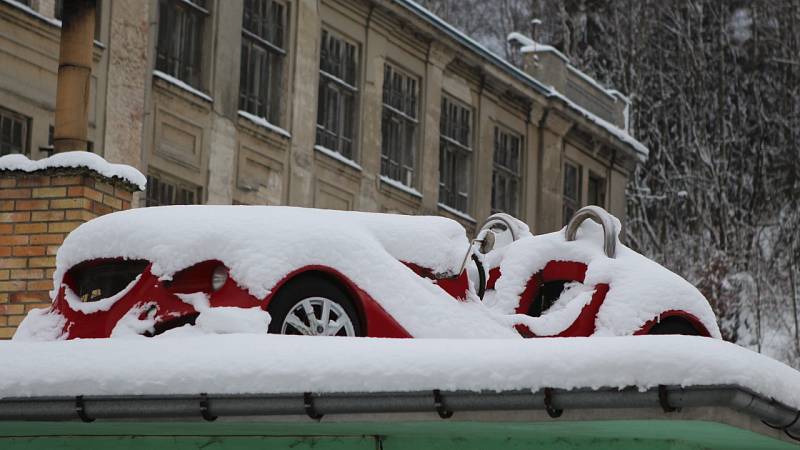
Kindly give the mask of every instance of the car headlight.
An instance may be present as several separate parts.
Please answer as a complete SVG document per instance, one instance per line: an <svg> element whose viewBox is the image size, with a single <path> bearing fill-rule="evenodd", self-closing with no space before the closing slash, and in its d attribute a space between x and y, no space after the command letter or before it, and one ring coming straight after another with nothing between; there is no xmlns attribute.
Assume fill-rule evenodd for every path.
<svg viewBox="0 0 800 450"><path fill-rule="evenodd" d="M213 291L217 291L223 287L227 280L229 276L228 270L225 266L221 265L215 268L212 274L211 280L211 284Z"/></svg>

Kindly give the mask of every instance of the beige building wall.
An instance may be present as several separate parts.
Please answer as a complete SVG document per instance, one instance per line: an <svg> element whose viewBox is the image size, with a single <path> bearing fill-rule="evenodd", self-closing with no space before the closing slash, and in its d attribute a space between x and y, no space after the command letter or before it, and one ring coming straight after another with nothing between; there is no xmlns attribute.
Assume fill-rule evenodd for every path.
<svg viewBox="0 0 800 450"><path fill-rule="evenodd" d="M604 179L605 207L622 218L625 210L624 190L627 179L641 155L578 110L534 87L537 82L487 57L464 40L452 35L400 3L381 0L287 0L282 3L287 9L284 63L280 74L281 97L276 124L239 111L243 0L208 0L201 45L202 71L200 86L192 86L156 71L159 13L158 0L123 2L102 0L100 34L96 43L89 136L95 150L112 161L130 164L183 192L197 203L287 205L418 214L441 214L459 221L472 231L491 213L494 134L496 126L520 138L519 216L537 232L553 231L563 226L563 168L566 160L582 166L581 202L587 202L589 172ZM27 116L30 130L26 150L34 159L46 156L55 96L59 25L53 18L55 2L39 1L32 8L0 1L0 6L0 65L0 107ZM321 31L324 27L356 45L358 56L355 149L350 161L316 146ZM416 137L416 175L412 186L402 188L380 176L384 70L386 62L418 80L420 105ZM443 94L460 101L472 110L470 193L467 209L459 212L439 205L440 108ZM574 99L622 128L624 124L619 100L588 81L557 57L526 65L532 75L552 78L549 83L574 92ZM144 206L148 193L137 199Z"/></svg>

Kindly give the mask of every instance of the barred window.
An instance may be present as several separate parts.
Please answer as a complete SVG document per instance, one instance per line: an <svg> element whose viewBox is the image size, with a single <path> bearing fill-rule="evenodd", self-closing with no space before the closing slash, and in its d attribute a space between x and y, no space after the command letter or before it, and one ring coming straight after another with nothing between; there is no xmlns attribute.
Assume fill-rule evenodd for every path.
<svg viewBox="0 0 800 450"><path fill-rule="evenodd" d="M334 35L327 30L323 30L321 40L317 127L316 132L316 144L337 152L348 158L353 159L354 155L354 142L357 108L357 79L358 53L356 45Z"/></svg>
<svg viewBox="0 0 800 450"><path fill-rule="evenodd" d="M146 206L185 205L198 204L201 192L201 188L191 184L179 181L157 174L149 174L147 178L146 201Z"/></svg>
<svg viewBox="0 0 800 450"><path fill-rule="evenodd" d="M604 178L590 171L588 181L588 204L599 206L605 208L605 198L606 200L605 191L606 187Z"/></svg>
<svg viewBox="0 0 800 450"><path fill-rule="evenodd" d="M513 215L518 215L520 190L520 137L495 126L494 139L493 171L492 180L492 202L491 206L492 212L503 212Z"/></svg>
<svg viewBox="0 0 800 450"><path fill-rule="evenodd" d="M0 156L19 153L23 154L27 153L28 139L28 132L30 119L7 109L0 108Z"/></svg>
<svg viewBox="0 0 800 450"><path fill-rule="evenodd" d="M399 70L389 64L385 64L384 71L381 158L381 174L409 186L413 186L415 182L418 120L418 79Z"/></svg>
<svg viewBox="0 0 800 450"><path fill-rule="evenodd" d="M563 211L562 209L563 224L566 225L577 210L581 202L581 166L568 161L564 163L563 184Z"/></svg>
<svg viewBox="0 0 800 450"><path fill-rule="evenodd" d="M471 110L466 107L447 97L443 97L442 101L440 125L440 167L439 202L460 211L467 212L469 203L472 153L471 137L472 129Z"/></svg>
<svg viewBox="0 0 800 450"><path fill-rule="evenodd" d="M285 44L285 27L287 14L286 7L283 3L273 0L245 0L243 18L239 108L263 118L274 124L279 124L283 64L286 55Z"/></svg>
<svg viewBox="0 0 800 450"><path fill-rule="evenodd" d="M159 0L159 22L156 58L156 69L181 80L196 88L201 88L202 80L202 54L204 25L209 13L207 6L207 0Z"/></svg>

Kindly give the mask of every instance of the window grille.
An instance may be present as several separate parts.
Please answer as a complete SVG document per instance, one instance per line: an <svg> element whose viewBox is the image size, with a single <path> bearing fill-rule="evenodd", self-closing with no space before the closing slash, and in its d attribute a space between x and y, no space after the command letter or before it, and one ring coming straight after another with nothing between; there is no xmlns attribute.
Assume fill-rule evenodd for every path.
<svg viewBox="0 0 800 450"><path fill-rule="evenodd" d="M407 74L389 64L385 64L384 69L381 157L381 174L411 187L415 185L418 119L418 79Z"/></svg>
<svg viewBox="0 0 800 450"><path fill-rule="evenodd" d="M323 30L321 39L317 126L316 131L316 143L331 150L335 151L350 159L354 159L354 142L357 102L357 76L358 54L356 45L334 35L327 30Z"/></svg>
<svg viewBox="0 0 800 450"><path fill-rule="evenodd" d="M286 7L283 3L273 0L245 0L243 18L239 105L240 109L265 118L273 124L279 124L283 66L286 55L285 44L285 27L287 14Z"/></svg>
<svg viewBox="0 0 800 450"><path fill-rule="evenodd" d="M443 96L442 103L440 125L440 167L439 202L462 212L468 212L470 189L472 151L471 140L472 126L471 109Z"/></svg>
<svg viewBox="0 0 800 450"><path fill-rule="evenodd" d="M516 216L519 212L519 201L521 181L520 170L520 139L518 135L506 131L495 126L494 139L493 170L492 183L492 212L504 212Z"/></svg>
<svg viewBox="0 0 800 450"><path fill-rule="evenodd" d="M156 61L156 69L183 81L196 88L201 88L202 80L202 57L204 24L209 14L206 0L159 0L159 22Z"/></svg>

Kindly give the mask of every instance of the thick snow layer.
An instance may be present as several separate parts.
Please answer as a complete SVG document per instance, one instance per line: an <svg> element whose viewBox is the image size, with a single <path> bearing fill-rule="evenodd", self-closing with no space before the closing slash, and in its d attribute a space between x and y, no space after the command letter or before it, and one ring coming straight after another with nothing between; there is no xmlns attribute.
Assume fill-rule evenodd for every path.
<svg viewBox="0 0 800 450"><path fill-rule="evenodd" d="M409 216L283 207L243 206L175 206L129 210L106 215L87 222L68 235L57 254L55 286L59 286L66 270L83 261L99 258L120 257L151 260L153 274L164 279L198 262L217 259L229 267L232 278L258 298L264 298L276 283L293 271L307 266L322 265L337 270L380 303L382 307L415 337L519 337L513 330L492 319L480 301L461 302L452 298L430 280L418 277L401 262L413 263L440 273L456 273L461 264L468 247L465 229L455 221L441 217Z"/></svg>
<svg viewBox="0 0 800 450"><path fill-rule="evenodd" d="M63 338L63 330L67 320L59 313L48 308L35 308L30 311L19 325L12 339L20 341L49 341L58 340Z"/></svg>
<svg viewBox="0 0 800 450"><path fill-rule="evenodd" d="M502 275L497 282L494 297L487 301L487 305L513 323L525 324L537 335L552 335L564 330L572 323L582 307L588 300L592 292L565 291L554 308L540 317L521 315L507 316L514 313L520 296L531 276L540 271L551 261L573 261L588 264L584 284L590 286L604 283L609 285L609 291L597 315L595 336L611 336L630 335L665 311L678 310L689 312L699 319L714 337L719 338L720 332L713 312L704 296L692 285L681 277L623 245L617 238L615 258L609 258L604 254L602 226L586 220L579 229L575 241L566 242L564 230L521 239L505 249L502 255L487 254L488 267L499 266Z"/></svg>
<svg viewBox="0 0 800 450"><path fill-rule="evenodd" d="M144 175L136 169L127 165L109 163L100 156L90 152L80 151L57 153L50 157L39 160L31 160L21 154L11 154L0 157L0 170L32 172L52 168L73 168L84 167L110 178L117 177L136 186L141 190L145 190L146 180Z"/></svg>
<svg viewBox="0 0 800 450"><path fill-rule="evenodd" d="M498 390L554 388L651 388L660 384L688 386L735 385L775 399L791 407L800 408L800 373L784 364L738 346L715 339L681 336L643 336L604 338L566 338L515 340L478 340L422 339L410 340L237 334L233 335L140 339L102 339L40 343L0 342L0 397L41 396L230 393L364 392L430 390Z"/></svg>

